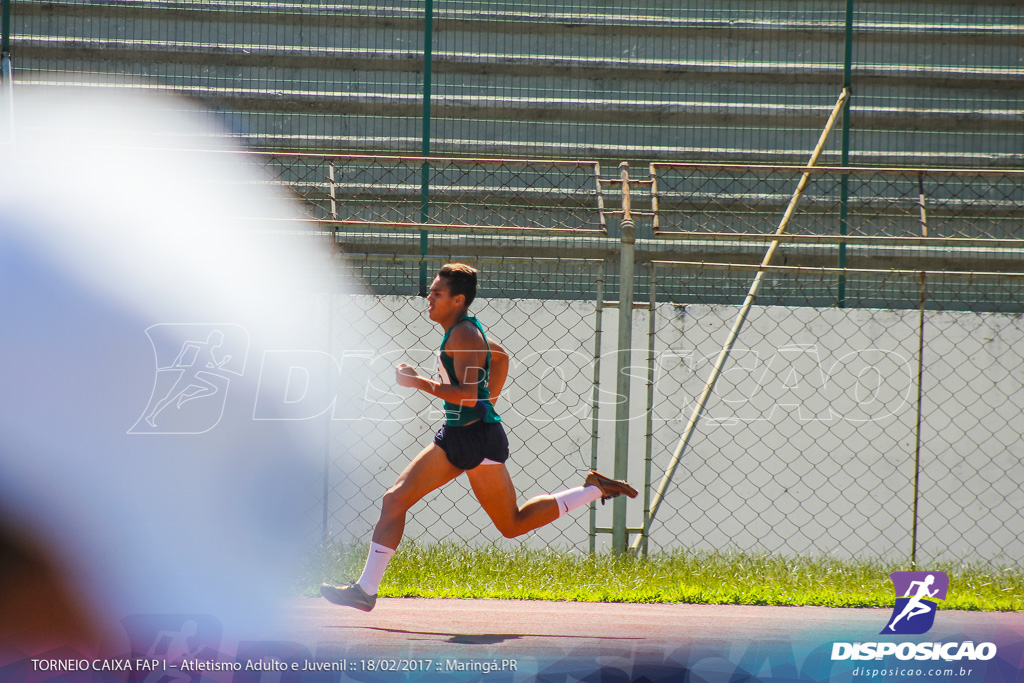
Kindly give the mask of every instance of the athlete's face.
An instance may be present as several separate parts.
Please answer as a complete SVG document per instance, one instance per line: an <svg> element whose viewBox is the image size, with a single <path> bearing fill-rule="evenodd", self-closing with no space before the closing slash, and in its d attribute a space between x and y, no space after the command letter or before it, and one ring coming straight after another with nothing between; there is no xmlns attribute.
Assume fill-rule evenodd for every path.
<svg viewBox="0 0 1024 683"><path fill-rule="evenodd" d="M443 322L461 313L464 308L465 296L461 295L452 296L447 280L436 276L432 283L427 297L428 311L428 317L434 322Z"/></svg>

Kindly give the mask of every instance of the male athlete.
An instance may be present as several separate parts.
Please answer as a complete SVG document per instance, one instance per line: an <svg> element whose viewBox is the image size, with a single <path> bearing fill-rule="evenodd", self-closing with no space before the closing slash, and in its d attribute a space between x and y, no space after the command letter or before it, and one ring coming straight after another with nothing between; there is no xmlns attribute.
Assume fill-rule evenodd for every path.
<svg viewBox="0 0 1024 683"><path fill-rule="evenodd" d="M440 382L419 375L413 367L403 363L395 367L398 385L421 390L444 401L446 420L431 443L414 458L383 497L381 512L362 574L355 584L338 586L323 583L320 593L330 602L367 611L373 610L382 576L403 535L407 511L425 495L466 472L474 494L499 531L509 539L550 523L568 512L600 499L608 499L624 494L634 499L638 492L623 481L612 480L591 470L584 485L558 493L534 497L520 507L505 463L509 456L508 441L495 405L507 377L509 357L500 344L488 340L480 323L467 312L475 297L478 271L466 264L454 263L443 266L433 281L427 298L429 318L443 328L444 334L438 354Z"/></svg>

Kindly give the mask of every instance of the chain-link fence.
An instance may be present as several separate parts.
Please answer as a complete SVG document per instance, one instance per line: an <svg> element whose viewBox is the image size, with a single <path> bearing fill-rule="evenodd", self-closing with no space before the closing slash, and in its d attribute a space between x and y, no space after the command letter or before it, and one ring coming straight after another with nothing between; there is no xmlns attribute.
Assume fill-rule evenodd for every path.
<svg viewBox="0 0 1024 683"><path fill-rule="evenodd" d="M16 90L25 87L129 88L185 94L264 164L270 176L253 185L282 187L299 199L309 228L332 241L345 265L334 274L362 294L323 296L325 377L365 387L356 402L324 405L324 488L314 506L328 538L365 538L377 515L377 500L411 456L429 440L441 414L425 397L394 389L393 364L403 360L431 370L438 337L418 299L440 263L460 259L482 267L481 299L473 310L515 358L501 408L513 441L512 476L524 497L576 485L587 467L610 471L621 461L645 495L627 508L631 540L650 549L686 547L866 556L1024 561L1021 339L1024 181L1020 172L976 168L1019 168L1023 159L1024 14L1017 2L841 3L772 2L585 4L442 0L373 7L340 0L280 2L137 0L2 0L2 137L35 124L17 118ZM498 540L463 482L429 496L411 519L409 535L426 540ZM596 506L591 515L561 520L521 541L579 549L604 545L614 506ZM804 163L839 92L851 93L817 169L776 165ZM630 174L636 243L620 223ZM616 424L617 405L629 400L629 435ZM618 316L622 292L633 292L632 315ZM620 323L633 326L628 360L620 339ZM865 169L866 164L976 170ZM756 276L761 282L747 314L742 304ZM760 267L770 241L779 245L770 264Z"/></svg>
<svg viewBox="0 0 1024 683"><path fill-rule="evenodd" d="M1019 123L1024 104L1024 14L1019 2L810 2L791 0L606 4L557 0L524 4L493 0L432 0L371 5L344 0L277 2L246 0L3 0L10 5L10 50L17 84L108 82L124 87L181 93L218 115L232 136L251 149L384 154L420 154L645 160L801 163L820 132L820 124L843 86L853 91L843 132L825 152L825 163L1019 167L1024 159L1024 134Z"/></svg>
<svg viewBox="0 0 1024 683"><path fill-rule="evenodd" d="M651 165L651 176L655 179L654 200L659 236L672 237L676 233L725 233L762 235L774 232L802 174L810 174L810 182L800 198L801 211L785 232L798 235L843 235L871 237L985 238L992 239L1019 237L1019 208L1024 201L1019 174L1011 171L858 168L702 165L656 163Z"/></svg>
<svg viewBox="0 0 1024 683"><path fill-rule="evenodd" d="M632 541L651 551L691 548L841 556L1019 562L1024 555L1023 354L1022 173L815 168L775 263L763 267L759 261L805 167L656 165L646 185L631 185L639 212L629 397L628 476L644 493L626 515ZM415 285L421 267L432 275L445 260L466 260L482 269L481 295L473 311L512 354L513 365L500 407L513 441L510 471L523 499L577 485L588 467L614 468L618 362L619 191L596 165L573 161L579 172L565 173L563 164L535 162L518 180L538 186L505 204L506 179L497 160L459 159L454 180L432 182L441 207L463 201L471 206L444 212L449 224L420 223L416 194L423 166L445 168L441 159L267 157L283 177L299 177L293 189L308 199L308 214L341 245L344 273L363 286L364 296L334 296L329 310L330 354L344 366L338 377L368 387L357 406L337 409L330 423L323 513L326 533L332 539L366 538L377 518L380 497L411 457L431 439L442 413L429 397L395 388L392 366L406 361L432 373L440 332L427 320ZM450 538L477 544L501 539L462 481L431 494L410 517L409 536L427 542ZM517 542L576 549L609 547L612 506L595 506L592 514L563 519ZM672 462L690 416L758 271L766 278L678 462ZM374 202L340 201L343 189L325 178L357 178L369 167L376 180L401 167L401 180L370 189ZM551 213L551 235L528 217ZM473 193L462 196L465 177L481 181ZM429 230L428 254L420 255L420 230ZM279 169L290 162L299 168L290 176Z"/></svg>
<svg viewBox="0 0 1024 683"><path fill-rule="evenodd" d="M1022 354L1024 333L1019 314L983 312L973 298L952 299L966 279L982 283L1002 300L1024 301L1021 276L785 269L771 273L766 289L778 301L753 308L651 528L650 549L694 548L897 558L1020 561L1024 534L1024 438ZM611 468L614 423L615 321L602 315L595 303L605 264L599 261L498 259L466 258L484 270L485 286L499 295L475 304L476 314L515 359L501 407L513 443L512 476L524 498L575 485L594 460L605 471ZM331 538L366 537L379 511L379 498L412 456L429 441L442 415L429 398L393 388L393 364L407 361L431 373L439 333L426 319L418 296L377 295L338 298L332 310L335 357L359 350L346 370L369 389L357 411L331 423L333 449L325 509ZM663 478L685 422L737 313L738 304L703 303L718 285L727 300L730 276L752 277L755 268L663 264L654 267L655 314L639 309L634 321L634 376L652 383L633 381L629 478L648 485L646 500ZM469 544L499 538L463 482L434 493L410 517L409 536L429 541L456 538ZM920 299L926 310L862 307L851 295L847 309L815 305L821 289L835 288L838 274L846 275L851 291L871 290L871 304L884 296ZM584 550L594 530L583 516L546 527L523 542ZM528 284L542 271L556 270L577 288L563 299L532 295ZM644 506L630 505L630 527L643 526ZM607 527L609 510L597 508L596 527ZM659 301L662 282L675 290L670 302ZM392 286L384 276L370 286L384 292ZM641 348L648 324L650 348ZM432 273L443 261L430 259Z"/></svg>
<svg viewBox="0 0 1024 683"><path fill-rule="evenodd" d="M1015 272L1021 270L1021 208L1024 204L1024 175L1015 171L950 171L931 169L899 169L651 164L651 203L654 207L653 234L687 246L681 260L758 265L770 241L781 242L775 264L817 267ZM800 305L916 308L919 297L911 291L901 300L902 289L886 290L852 281L839 272L834 283L815 292L807 286L799 294ZM969 300L976 310L1017 312L1021 302L982 279L960 280L956 288L931 288L928 307L947 305L960 308ZM735 277L730 287L718 283L703 292L706 301L729 302L745 294L750 278ZM806 174L809 180L794 214L781 235L775 235L801 177ZM785 288L776 286L760 295L763 303L787 303Z"/></svg>
<svg viewBox="0 0 1024 683"><path fill-rule="evenodd" d="M284 185L300 197L309 219L337 222L341 228L398 228L433 229L456 228L464 230L479 226L492 233L497 227L523 233L534 231L549 236L557 234L603 234L603 195L597 179L602 175L597 162L579 161L340 155L331 156L277 152L250 154Z"/></svg>
<svg viewBox="0 0 1024 683"><path fill-rule="evenodd" d="M1024 301L1022 275L968 275L947 272L869 271L777 267L769 272L763 302L750 312L683 455L652 530L651 547L739 548L754 551L918 559L980 558L1013 564L1022 558L1024 457L1021 357L1024 335L1020 314L991 313L966 281L997 292L999 301ZM655 391L651 426L653 482L658 485L672 465L670 459L740 309L731 280L754 277L757 267L661 263L655 267L655 283L670 285L672 303L657 303L651 341ZM818 304L822 289L835 293L840 274L847 279L847 309ZM919 300L919 309L876 306L885 297L895 301ZM869 292L866 302L851 293Z"/></svg>

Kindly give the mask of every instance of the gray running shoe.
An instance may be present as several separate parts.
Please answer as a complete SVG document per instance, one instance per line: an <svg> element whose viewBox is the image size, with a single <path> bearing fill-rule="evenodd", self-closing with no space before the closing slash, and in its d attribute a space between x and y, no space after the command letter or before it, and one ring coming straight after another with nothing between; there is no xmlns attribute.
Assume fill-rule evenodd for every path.
<svg viewBox="0 0 1024 683"><path fill-rule="evenodd" d="M371 611L375 605L377 594L369 595L357 584L343 585L339 586L323 583L320 588L321 595L330 602L339 605L352 607L367 612Z"/></svg>
<svg viewBox="0 0 1024 683"><path fill-rule="evenodd" d="M615 480L607 477L595 471L591 470L585 480L585 486L597 486L601 491L602 495L601 500L603 505L605 500L613 498L623 494L631 498L635 498L639 493L624 480Z"/></svg>

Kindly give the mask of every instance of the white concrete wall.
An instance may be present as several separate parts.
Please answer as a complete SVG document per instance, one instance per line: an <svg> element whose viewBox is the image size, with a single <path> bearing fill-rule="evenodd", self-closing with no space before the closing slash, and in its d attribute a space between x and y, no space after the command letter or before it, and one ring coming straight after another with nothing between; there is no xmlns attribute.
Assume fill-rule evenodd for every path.
<svg viewBox="0 0 1024 683"><path fill-rule="evenodd" d="M910 556L917 413L918 312L761 307L753 309L672 481L652 531L652 550L679 547L901 559ZM1024 559L1024 416L1023 321L1013 315L927 312L917 559L960 558L1018 562ZM499 407L513 443L510 472L523 498L579 485L590 463L596 309L590 302L491 300L473 306L491 335L505 344L515 361ZM433 351L440 339L417 298L369 297L341 305L336 317L389 340L373 356L370 402L356 411L363 419L333 425L360 434L359 453L337 454L348 479L331 503L354 538L366 535L376 518L379 497L412 455L429 442L442 417L429 397L394 388L391 367L401 359L433 371ZM659 304L656 313L652 472L656 488L736 315L737 307ZM474 543L499 539L464 482L457 482L427 498L410 516L409 537L428 541L455 538ZM629 479L637 485L644 481L649 313L634 312ZM617 310L604 312L598 436L598 467L610 474L613 468ZM583 510L525 538L527 544L586 549L588 516ZM642 525L642 503L629 503L629 525ZM611 506L598 506L597 525L609 527Z"/></svg>

